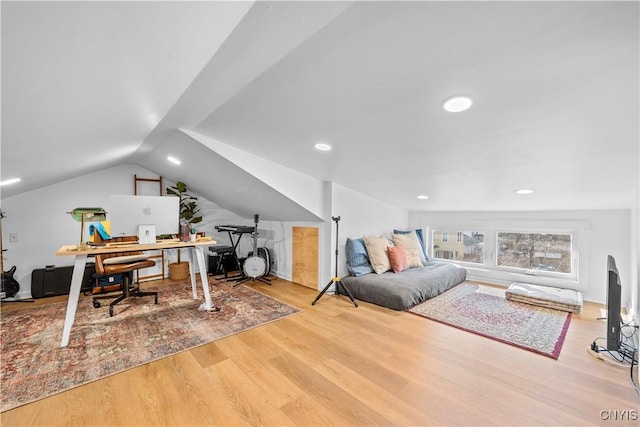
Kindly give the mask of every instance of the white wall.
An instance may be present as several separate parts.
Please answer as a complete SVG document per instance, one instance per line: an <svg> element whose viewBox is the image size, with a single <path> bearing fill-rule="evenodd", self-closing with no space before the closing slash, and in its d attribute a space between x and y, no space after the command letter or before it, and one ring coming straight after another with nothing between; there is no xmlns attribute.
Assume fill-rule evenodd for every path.
<svg viewBox="0 0 640 427"><path fill-rule="evenodd" d="M506 227L528 230L532 228L555 230L561 228L573 228L578 230L579 254L580 252L578 279L574 284L566 282L563 287L575 288L581 291L585 300L606 303L606 258L609 253L615 257L623 285L623 305L630 307L632 283L630 250L631 246L631 212L627 210L599 210L594 211L515 212L410 212L410 223L411 227L464 229L482 231ZM480 272L474 273L470 270L469 278L504 285L512 281L546 284L552 283L542 283L540 278L524 275L515 276L492 272ZM494 248L484 248L488 256L493 256ZM427 236L430 243L432 236Z"/></svg>
<svg viewBox="0 0 640 427"><path fill-rule="evenodd" d="M359 238L364 236L383 235L388 235L395 229L406 229L409 224L409 212L401 208L381 202L371 197L362 194L337 184L333 184L332 197L332 215L341 217L339 224L339 243L338 247L339 253L338 270L339 276L347 275L346 267L345 246L346 238ZM332 225L332 238L331 242L332 254L335 249L335 226ZM332 272L334 266L332 261Z"/></svg>
<svg viewBox="0 0 640 427"><path fill-rule="evenodd" d="M15 298L27 298L31 296L31 271L50 265L62 266L73 265L73 256L58 257L54 254L61 246L78 243L80 239L80 223L74 220L67 212L77 207L102 207L109 212L110 194L133 194L134 184L134 175L147 178L158 178L151 172L136 165L121 165L116 167L99 171L63 182L2 200L2 209L6 216L3 223L3 247L7 250L4 255L4 266L6 271L14 264L17 268L14 276L20 284L20 291ZM215 225L226 223L252 223L241 218L200 197L198 201L205 219L197 228L223 243L228 241L227 235L215 232ZM10 233L18 233L18 242L10 242L8 237ZM155 190L145 186L144 194L151 194L158 191L156 185ZM168 254L167 262L175 258L175 254ZM174 184L170 182L163 182L164 188Z"/></svg>
<svg viewBox="0 0 640 427"><path fill-rule="evenodd" d="M323 190L322 214L325 222L282 222L272 221L261 223L260 227L262 236L271 236L265 242L268 247L272 247L277 266L276 270L277 275L287 280L291 280L292 274L292 230L294 226L313 227L319 227L319 257L318 290L323 289L335 275L336 222L331 217L341 217L338 222L339 242L338 276L341 277L347 274L346 268L345 243L347 237L357 238L367 235L389 234L395 228L406 228L408 224L408 211L382 202L334 183L325 182Z"/></svg>

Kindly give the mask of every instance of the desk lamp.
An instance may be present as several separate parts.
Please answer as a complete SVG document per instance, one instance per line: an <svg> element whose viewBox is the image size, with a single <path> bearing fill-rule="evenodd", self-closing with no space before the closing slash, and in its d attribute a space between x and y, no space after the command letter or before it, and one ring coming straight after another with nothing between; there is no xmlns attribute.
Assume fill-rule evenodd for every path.
<svg viewBox="0 0 640 427"><path fill-rule="evenodd" d="M70 212L68 212L75 220L81 222L81 236L80 243L76 246L76 250L84 250L88 248L88 244L84 242L84 236L85 232L84 227L86 221L94 222L95 221L102 221L106 220L106 213L103 208L89 207L82 207L80 208L76 208Z"/></svg>

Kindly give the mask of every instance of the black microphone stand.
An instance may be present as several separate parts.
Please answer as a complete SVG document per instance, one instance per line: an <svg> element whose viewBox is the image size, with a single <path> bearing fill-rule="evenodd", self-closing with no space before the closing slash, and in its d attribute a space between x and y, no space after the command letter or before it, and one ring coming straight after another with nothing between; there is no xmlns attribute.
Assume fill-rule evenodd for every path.
<svg viewBox="0 0 640 427"><path fill-rule="evenodd" d="M348 295L351 301L355 307L359 307L356 302L349 290L342 282L340 277L338 277L338 253L339 255L338 246L338 224L341 219L339 215L338 217L332 217L332 219L336 224L336 238L335 261L335 275L322 291L320 292L312 303L313 306L331 286L335 284L335 291L338 296L341 289Z"/></svg>

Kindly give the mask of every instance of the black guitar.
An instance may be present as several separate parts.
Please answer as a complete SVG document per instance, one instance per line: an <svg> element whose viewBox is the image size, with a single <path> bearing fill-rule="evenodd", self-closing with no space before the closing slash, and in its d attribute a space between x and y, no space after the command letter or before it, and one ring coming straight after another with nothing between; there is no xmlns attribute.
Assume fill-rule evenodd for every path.
<svg viewBox="0 0 640 427"><path fill-rule="evenodd" d="M19 283L13 276L16 270L16 266L14 266L8 271L3 271L1 281L1 292L4 292L7 298L11 298L15 296L19 291L20 287Z"/></svg>
<svg viewBox="0 0 640 427"><path fill-rule="evenodd" d="M5 272L3 268L3 254L4 250L2 247L2 219L6 215L0 210L0 271L2 272L1 277L1 287L0 292L4 294L6 298L12 298L19 292L20 286L17 280L13 276L16 270L16 266L11 267L9 271Z"/></svg>

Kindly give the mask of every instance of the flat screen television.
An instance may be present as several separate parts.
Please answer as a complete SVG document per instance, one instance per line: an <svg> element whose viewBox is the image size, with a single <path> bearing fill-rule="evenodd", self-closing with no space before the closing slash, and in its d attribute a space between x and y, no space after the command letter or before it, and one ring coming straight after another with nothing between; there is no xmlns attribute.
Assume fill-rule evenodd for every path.
<svg viewBox="0 0 640 427"><path fill-rule="evenodd" d="M179 198L174 196L115 195L110 196L110 205L107 210L107 218L111 224L111 237L138 235L139 225L155 225L155 229L156 235L169 234L179 234Z"/></svg>
<svg viewBox="0 0 640 427"><path fill-rule="evenodd" d="M612 351L618 351L620 347L621 341L620 331L622 318L621 317L621 286L619 276L614 257L608 254L607 265L608 274L607 287L607 350Z"/></svg>

